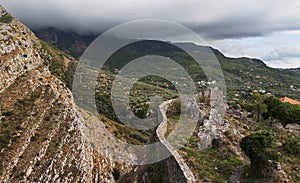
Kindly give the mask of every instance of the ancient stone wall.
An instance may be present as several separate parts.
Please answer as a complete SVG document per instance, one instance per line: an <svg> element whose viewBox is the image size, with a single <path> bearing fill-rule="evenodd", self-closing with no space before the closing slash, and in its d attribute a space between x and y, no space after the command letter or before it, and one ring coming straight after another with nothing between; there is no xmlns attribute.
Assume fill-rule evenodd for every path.
<svg viewBox="0 0 300 183"><path fill-rule="evenodd" d="M167 162L168 166L168 171L169 181L173 183L182 183L186 182L189 183L196 182L193 174L183 159L179 154L175 148L166 140L164 136L167 131L167 120L166 111L170 105L171 105L174 100L169 100L160 105L159 108L162 122L161 122L156 131L156 133L160 141L169 151L172 155L168 160Z"/></svg>

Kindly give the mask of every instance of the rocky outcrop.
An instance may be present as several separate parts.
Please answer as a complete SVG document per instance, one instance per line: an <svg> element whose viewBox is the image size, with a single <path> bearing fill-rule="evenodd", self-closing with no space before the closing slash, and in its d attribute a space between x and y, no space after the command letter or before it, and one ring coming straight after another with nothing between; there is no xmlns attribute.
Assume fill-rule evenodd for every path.
<svg viewBox="0 0 300 183"><path fill-rule="evenodd" d="M298 124L287 124L285 128L287 130L294 133L300 133L300 125Z"/></svg>
<svg viewBox="0 0 300 183"><path fill-rule="evenodd" d="M223 100L223 95L222 91L221 91L213 89L211 91L210 97L211 96L210 101L211 99L210 103L211 107L209 115L209 119L204 119L203 123L204 124L200 126L198 135L201 140L200 143L200 150L205 149L212 146L213 145L217 145L215 146L222 144L222 133L224 133L228 127L227 121L223 119L225 111L225 106Z"/></svg>
<svg viewBox="0 0 300 183"><path fill-rule="evenodd" d="M115 182L112 172L116 164L110 160L109 156L102 152L95 151L93 147L82 137L80 126L84 120L81 115L77 110L72 100L72 94L61 81L50 75L49 71L45 68L41 68L37 70L29 71L25 76L20 78L15 82L6 90L1 93L1 112L12 111L13 116L1 116L2 121L0 125L4 125L8 121L14 121L14 124L7 124L6 128L12 130L10 143L7 148L2 149L1 154L3 166L1 180L5 182L34 181L47 182Z"/></svg>
<svg viewBox="0 0 300 183"><path fill-rule="evenodd" d="M266 177L271 177L275 180L279 182L283 182L286 183L290 182L288 175L282 170L281 165L279 162L277 162L269 160L269 161L262 170L262 174Z"/></svg>
<svg viewBox="0 0 300 183"><path fill-rule="evenodd" d="M1 112L6 111L12 111L13 116L2 116L2 125L9 121L13 121L14 124L7 124L6 128L10 131L6 138L11 138L7 148L3 148L1 154L3 166L1 180L5 182L34 181L48 181L75 182L81 180L76 176L82 175L82 180L85 179L84 172L78 171L86 169L86 162L82 161L79 157L84 155L85 148L83 143L81 143L80 132L78 128L78 123L71 98L71 94L64 86L61 81L51 76L47 68L38 68L40 69L30 71L16 81L6 90L1 93Z"/></svg>
<svg viewBox="0 0 300 183"><path fill-rule="evenodd" d="M17 78L23 74L27 71L38 67L43 62L40 57L39 51L40 47L38 39L34 36L28 28L15 19L13 19L9 22L0 22L0 75L0 92L11 85L14 81ZM0 6L1 17L10 17L10 15Z"/></svg>

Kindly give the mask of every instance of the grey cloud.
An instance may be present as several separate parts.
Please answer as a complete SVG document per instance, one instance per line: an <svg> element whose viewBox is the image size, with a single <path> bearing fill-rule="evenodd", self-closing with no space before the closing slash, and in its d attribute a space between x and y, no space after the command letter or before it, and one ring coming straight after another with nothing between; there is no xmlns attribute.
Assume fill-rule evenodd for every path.
<svg viewBox="0 0 300 183"><path fill-rule="evenodd" d="M281 60L288 59L296 58L300 58L300 47L293 48L287 47L281 47L273 50L262 57L265 61Z"/></svg>
<svg viewBox="0 0 300 183"><path fill-rule="evenodd" d="M291 30L295 30L300 29L300 15L299 17L300 1L288 0L284 1L278 0L267 0L263 1L259 0L246 1L230 0L214 0L210 1L198 0L189 0L185 1L179 0L166 0L162 1L158 0L147 1L143 0L126 0L122 1L114 0L44 0L40 1L32 0L0 0L1 4L11 12L15 16L33 28L49 27L50 26L63 29L71 29L80 32L101 32L121 23L133 20L154 18L174 21L185 25L206 38L214 39L237 38L260 36L278 31Z"/></svg>

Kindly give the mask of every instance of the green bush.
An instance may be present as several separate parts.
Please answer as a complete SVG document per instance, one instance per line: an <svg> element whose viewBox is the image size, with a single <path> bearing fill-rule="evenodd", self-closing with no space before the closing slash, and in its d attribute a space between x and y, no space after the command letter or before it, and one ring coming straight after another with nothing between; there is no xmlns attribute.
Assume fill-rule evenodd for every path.
<svg viewBox="0 0 300 183"><path fill-rule="evenodd" d="M72 89L73 80L75 72L76 72L76 68L78 64L77 62L70 62L70 64L69 64L66 72L65 75L66 84L69 89Z"/></svg>
<svg viewBox="0 0 300 183"><path fill-rule="evenodd" d="M146 143L147 141L147 139L146 139L140 135L133 132L131 132L129 136L132 138L133 138L141 142Z"/></svg>
<svg viewBox="0 0 300 183"><path fill-rule="evenodd" d="M147 105L142 105L141 108L138 109L134 111L134 114L139 118L143 119L147 117L148 110L149 106Z"/></svg>
<svg viewBox="0 0 300 183"><path fill-rule="evenodd" d="M283 149L289 154L296 156L300 158L300 140L298 139L290 139L286 141L283 145Z"/></svg>
<svg viewBox="0 0 300 183"><path fill-rule="evenodd" d="M11 23L13 19L13 17L7 14L5 15L0 17L0 22L5 23Z"/></svg>
<svg viewBox="0 0 300 183"><path fill-rule="evenodd" d="M58 77L63 80L64 80L64 65L62 61L58 60L53 58L52 61L49 66L49 69L51 73L52 74Z"/></svg>
<svg viewBox="0 0 300 183"><path fill-rule="evenodd" d="M240 143L240 147L249 158L251 162L251 168L254 170L260 170L268 161L269 160L278 160L279 158L277 151L271 149L273 141L273 139L270 134L266 133L255 133L250 135L243 138Z"/></svg>
<svg viewBox="0 0 300 183"><path fill-rule="evenodd" d="M36 141L36 136L32 136L30 139L32 142L35 141Z"/></svg>
<svg viewBox="0 0 300 183"><path fill-rule="evenodd" d="M300 106L296 105L286 104L288 103L283 103L276 107L275 109L275 118L279 120L283 124L281 125L287 126L285 125L290 124L295 123L300 124Z"/></svg>
<svg viewBox="0 0 300 183"><path fill-rule="evenodd" d="M10 137L7 135L0 135L0 147L3 148L7 147L8 143L9 145L9 141Z"/></svg>
<svg viewBox="0 0 300 183"><path fill-rule="evenodd" d="M181 100L180 99L176 99L173 103L172 101L172 105L169 107L169 111L167 111L171 114L180 114L181 110Z"/></svg>
<svg viewBox="0 0 300 183"><path fill-rule="evenodd" d="M222 178L216 176L212 178L211 182L214 183L226 183L227 181Z"/></svg>
<svg viewBox="0 0 300 183"><path fill-rule="evenodd" d="M41 162L40 164L40 160L37 160L36 164L34 165L38 167L39 165L40 167Z"/></svg>

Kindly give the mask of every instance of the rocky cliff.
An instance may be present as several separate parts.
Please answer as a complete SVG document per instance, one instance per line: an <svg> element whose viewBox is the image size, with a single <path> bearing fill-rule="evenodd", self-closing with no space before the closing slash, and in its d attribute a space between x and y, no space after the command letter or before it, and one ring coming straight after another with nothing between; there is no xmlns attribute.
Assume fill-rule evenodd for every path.
<svg viewBox="0 0 300 183"><path fill-rule="evenodd" d="M95 151L82 135L80 128L84 119L74 104L72 94L62 81L51 74L47 65L52 60L46 60L48 52L42 49L40 42L30 30L25 26L0 7L0 46L0 120L0 182L115 182L113 172L117 168L120 173L124 172L126 168L111 161L109 157L104 153Z"/></svg>

